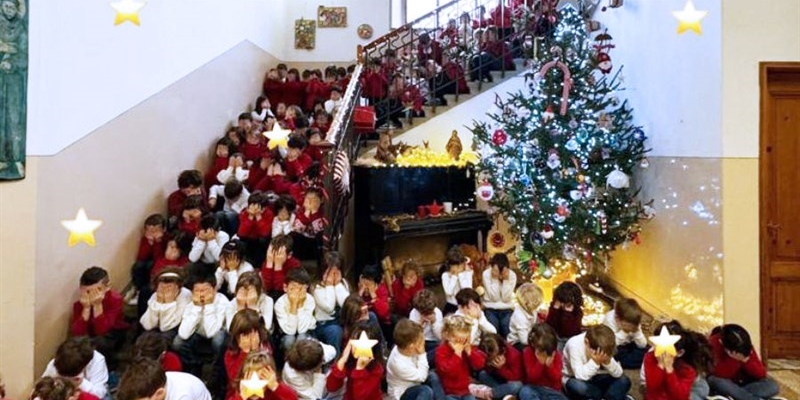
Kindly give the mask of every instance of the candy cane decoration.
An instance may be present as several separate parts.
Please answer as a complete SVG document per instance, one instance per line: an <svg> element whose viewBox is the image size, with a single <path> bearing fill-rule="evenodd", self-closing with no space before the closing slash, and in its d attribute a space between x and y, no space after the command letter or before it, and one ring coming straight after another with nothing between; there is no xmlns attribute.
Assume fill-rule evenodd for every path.
<svg viewBox="0 0 800 400"><path fill-rule="evenodd" d="M563 88L561 105L560 110L560 115L566 115L568 106L568 99L572 84L571 79L571 74L566 64L563 63L557 60L552 60L554 61L549 62L543 66L539 73L541 77L544 77L547 72L554 66L560 69L564 74Z"/></svg>

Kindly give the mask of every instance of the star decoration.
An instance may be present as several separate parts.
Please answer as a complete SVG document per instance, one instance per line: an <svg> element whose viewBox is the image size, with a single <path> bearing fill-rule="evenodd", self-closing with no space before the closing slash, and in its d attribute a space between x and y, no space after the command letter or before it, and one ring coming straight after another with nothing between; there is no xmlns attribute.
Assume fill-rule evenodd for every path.
<svg viewBox="0 0 800 400"><path fill-rule="evenodd" d="M665 352L673 356L677 356L677 352L675 348L675 344L681 339L681 335L671 335L669 331L666 326L662 326L662 327L658 336L652 336L648 338L655 346L655 356L658 357Z"/></svg>
<svg viewBox="0 0 800 400"><path fill-rule="evenodd" d="M291 130L283 129L277 121L274 125L272 130L263 133L265 137L269 138L268 144L268 148L271 150L277 147L285 148L288 147L288 137L292 132Z"/></svg>
<svg viewBox="0 0 800 400"><path fill-rule="evenodd" d="M353 356L356 358L364 357L368 358L372 358L373 354L372 349L378 342L377 340L371 339L367 336L366 332L362 331L359 339L351 339L350 342L353 348Z"/></svg>
<svg viewBox="0 0 800 400"><path fill-rule="evenodd" d="M248 379L241 380L240 384L240 388L242 399L246 400L254 396L260 398L264 398L264 389L268 381L260 379L256 372L254 370Z"/></svg>
<svg viewBox="0 0 800 400"><path fill-rule="evenodd" d="M138 13L147 3L143 1L127 0L123 0L110 3L110 6L116 11L116 15L114 25L119 25L127 21L139 26L140 22Z"/></svg>
<svg viewBox="0 0 800 400"><path fill-rule="evenodd" d="M102 225L102 221L98 220L89 220L83 208L80 208L74 220L62 220L61 223L70 233L68 240L68 246L72 247L81 242L83 242L90 246L95 246L94 231Z"/></svg>
<svg viewBox="0 0 800 400"><path fill-rule="evenodd" d="M430 205L424 206L428 209L429 215L434 216L438 216L441 212L444 207L440 205L434 200L432 204Z"/></svg>
<svg viewBox="0 0 800 400"><path fill-rule="evenodd" d="M679 20L679 26L677 30L677 34L682 34L688 30L692 30L699 35L703 34L700 22L708 13L708 11L700 11L696 10L692 1L693 0L688 0L683 10L679 11L672 11L673 16Z"/></svg>

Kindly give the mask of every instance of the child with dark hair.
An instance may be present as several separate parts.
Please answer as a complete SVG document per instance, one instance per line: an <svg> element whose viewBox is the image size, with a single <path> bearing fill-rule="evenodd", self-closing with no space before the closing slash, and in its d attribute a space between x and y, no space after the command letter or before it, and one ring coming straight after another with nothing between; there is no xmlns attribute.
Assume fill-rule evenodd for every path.
<svg viewBox="0 0 800 400"><path fill-rule="evenodd" d="M296 342L287 353L286 362L283 367L282 376L283 381L297 393L299 400L314 400L326 398L326 386L327 376L322 370L322 366L329 363L335 359L337 353L333 347L314 339L304 339Z"/></svg>
<svg viewBox="0 0 800 400"><path fill-rule="evenodd" d="M707 379L713 393L739 400L770 398L776 396L779 390L777 383L767 375L765 365L760 359L752 344L749 333L742 326L735 324L727 324L714 329L709 339L714 361L714 367Z"/></svg>
<svg viewBox="0 0 800 400"><path fill-rule="evenodd" d="M136 339L133 349L133 354L134 358L140 357L158 361L161 365L164 371L169 371L182 372L182 365L178 355L168 350L168 341L164 336L154 332L146 332Z"/></svg>
<svg viewBox="0 0 800 400"><path fill-rule="evenodd" d="M108 370L104 356L96 351L88 337L72 337L60 344L53 359L49 362L42 376L44 378L49 377L53 378L58 377L66 378L76 382L80 391L93 395L100 399L105 398L108 392Z"/></svg>
<svg viewBox="0 0 800 400"><path fill-rule="evenodd" d="M206 215L201 219L198 231L193 241L191 250L188 256L189 260L195 263L199 261L208 264L215 264L219 262L221 252L223 247L229 240L229 235L225 232L219 229L218 219L212 215Z"/></svg>
<svg viewBox="0 0 800 400"><path fill-rule="evenodd" d="M412 300L417 293L424 289L424 283L420 275L420 267L418 263L412 260L404 262L400 277L396 277L392 283L392 292L394 303L394 313L401 318L408 318L412 308Z"/></svg>
<svg viewBox="0 0 800 400"><path fill-rule="evenodd" d="M624 369L635 369L641 367L648 346L647 339L643 333L641 327L641 321L643 312L636 300L628 298L620 298L615 303L614 309L608 312L603 323L614 331L616 339L617 351L614 357L618 360Z"/></svg>
<svg viewBox="0 0 800 400"><path fill-rule="evenodd" d="M654 329L654 335L660 334L662 328L666 328L669 334L681 336L679 340L674 344L676 351L675 355L666 352L656 356L654 351L650 351L645 354L642 370L642 382L645 387L645 400L667 400L690 399L695 400L704 399L709 395L708 385L703 378L703 374L709 371L712 366L713 359L707 339L701 334L684 329L678 321L673 320L659 325Z"/></svg>
<svg viewBox="0 0 800 400"><path fill-rule="evenodd" d="M191 249L193 238L180 231L176 231L166 242L165 248L163 252L156 260L151 270L149 283L163 270L168 267L183 268L189 263L188 254ZM148 287L148 292L153 290ZM140 295L140 300L143 298Z"/></svg>
<svg viewBox="0 0 800 400"><path fill-rule="evenodd" d="M284 95L283 100L288 106L294 106L305 107L306 87L306 83L300 80L300 73L297 68L292 68L287 71L283 90Z"/></svg>
<svg viewBox="0 0 800 400"><path fill-rule="evenodd" d="M385 371L382 352L379 343L380 331L368 322L359 322L348 337L352 340L359 339L362 333L375 342L372 348L372 358L365 355L355 356L352 342L348 341L340 357L331 370L327 378L326 387L329 392L336 392L345 385L344 400L379 399L383 398L383 392L381 388L381 382Z"/></svg>
<svg viewBox="0 0 800 400"><path fill-rule="evenodd" d="M442 284L446 299L446 304L443 311L445 315L456 312L458 308L455 296L461 290L465 288L472 288L473 284L473 273L472 269L468 268L468 259L463 253L459 247L453 246L447 251L446 258L445 270L442 274Z"/></svg>
<svg viewBox="0 0 800 400"><path fill-rule="evenodd" d="M298 340L309 338L316 325L316 321L314 317L315 302L313 296L307 293L310 282L310 278L307 272L302 268L296 268L287 273L284 285L284 294L275 302L275 313L278 324L284 334L281 343L281 348L286 352Z"/></svg>
<svg viewBox="0 0 800 400"><path fill-rule="evenodd" d="M167 241L165 236L166 224L166 219L160 214L152 214L145 219L135 263L131 269L131 274L132 282L136 290L140 291L148 286L150 282L150 274L156 260L164 255L164 248Z"/></svg>
<svg viewBox="0 0 800 400"><path fill-rule="evenodd" d="M264 353L252 353L247 356L233 384L234 392L230 395L226 397L226 400L246 400L250 399L269 400L298 400L297 394L287 385L279 381L274 360L271 355ZM244 384L243 380L252 379L253 376L264 382L263 393L261 396L250 394L251 389L247 388Z"/></svg>
<svg viewBox="0 0 800 400"><path fill-rule="evenodd" d="M364 267L359 278L358 287L358 293L364 300L368 307L369 311L374 312L382 325L391 325L391 318L388 289L383 281L382 274L377 266L371 265Z"/></svg>
<svg viewBox="0 0 800 400"><path fill-rule="evenodd" d="M236 292L236 289L239 277L244 273L254 271L253 265L243 259L244 251L244 243L235 239L224 244L220 253L218 266L215 272L216 286L216 290L223 294L228 298L232 298Z"/></svg>
<svg viewBox="0 0 800 400"><path fill-rule="evenodd" d="M185 200L181 214L181 217L177 224L178 230L192 236L196 235L200 229L200 222L203 216L206 212L206 204L204 198L200 195L191 195Z"/></svg>
<svg viewBox="0 0 800 400"><path fill-rule="evenodd" d="M564 382L565 392L570 399L592 399L625 400L631 386L630 379L624 375L621 365L613 357L616 351L616 339L613 331L605 325L596 325L588 328L586 332L572 337L568 340L564 349L564 365L562 382Z"/></svg>
<svg viewBox="0 0 800 400"><path fill-rule="evenodd" d="M516 396L522 387L523 372L522 363L522 357L519 351L515 347L510 344L506 343L502 337L496 334L485 334L481 340L479 347L486 355L486 368L478 373L478 381L492 389L492 399L501 400L505 399L509 396Z"/></svg>
<svg viewBox="0 0 800 400"><path fill-rule="evenodd" d="M508 257L505 253L496 253L491 259L489 263L489 268L484 271L482 275L482 280L485 292L483 296L484 310L486 317L489 321L498 331L502 337L508 337L510 320L514 306L514 291L516 287L517 279L516 274L510 269Z"/></svg>
<svg viewBox="0 0 800 400"><path fill-rule="evenodd" d="M480 295L473 289L469 288L465 288L460 290L456 296L456 300L458 305L458 309L455 314L465 317L471 325L471 344L477 346L480 342L482 334L496 334L497 330L488 320L483 312Z"/></svg>
<svg viewBox="0 0 800 400"><path fill-rule="evenodd" d="M269 333L264 325L263 319L256 310L246 308L238 311L231 317L229 322L230 334L230 341L229 346L224 355L224 364L229 383L231 383L228 388L226 398L236 392L235 380L248 354L262 352L272 354L272 349L269 343Z"/></svg>
<svg viewBox="0 0 800 400"><path fill-rule="evenodd" d="M169 195L167 201L169 224L170 227L174 227L182 217L182 213L186 199L190 196L196 195L200 195L202 200L204 196L202 174L197 170L183 170L177 178L178 189Z"/></svg>
<svg viewBox="0 0 800 400"><path fill-rule="evenodd" d="M580 334L582 330L583 307L583 294L580 288L576 283L569 281L565 281L558 285L553 292L553 300L550 305L546 320L547 324L554 328L559 338L559 350L563 349L565 344L568 339L576 335Z"/></svg>
<svg viewBox="0 0 800 400"><path fill-rule="evenodd" d="M219 184L225 184L230 180L234 179L240 182L245 182L250 174L244 161L251 161L251 162L261 156L266 149L260 147L253 151L258 151L253 158L245 158L244 153L234 153L229 158L229 163L228 167L220 171L217 175L217 180ZM245 145L244 150L249 150L249 138Z"/></svg>
<svg viewBox="0 0 800 400"><path fill-rule="evenodd" d="M296 208L296 202L291 196L285 195L279 196L274 205L275 215L272 224L272 233L274 236L281 235L290 235L292 232L292 228L294 224L295 218L294 212Z"/></svg>
<svg viewBox="0 0 800 400"><path fill-rule="evenodd" d="M532 327L527 341L529 345L523 349L524 385L519 394L519 400L536 400L540 399L555 400L567 400L562 391L562 378L563 358L561 353L557 350L558 344L557 336L553 328L545 323L538 323Z"/></svg>
<svg viewBox="0 0 800 400"><path fill-rule="evenodd" d="M425 347L427 352L433 351L442 339L443 316L437 305L435 295L431 290L423 289L415 295L412 302L413 308L410 312L409 319L416 322L422 326L425 340Z"/></svg>
<svg viewBox="0 0 800 400"><path fill-rule="evenodd" d="M234 298L230 303L226 312L227 329L230 329L234 316L241 310L248 309L256 311L261 318L265 328L268 333L272 332L273 324L274 300L264 293L261 279L257 271L251 271L240 274L234 293Z"/></svg>
<svg viewBox="0 0 800 400"><path fill-rule="evenodd" d="M218 175L218 180L224 183L223 178L237 177L235 178L242 181L247 179L248 170L243 168L252 166L263 154L269 150L266 139L263 135L260 127L257 129L253 129L247 132L244 140L241 146L239 146L241 163L238 162L234 164L234 160L232 158L227 170L220 171L220 173L226 173L225 176ZM236 167L232 172L231 167Z"/></svg>
<svg viewBox="0 0 800 400"><path fill-rule="evenodd" d="M323 111L319 111L315 116L314 123L309 130L306 131L306 136L309 143L304 152L315 162L323 162L324 154L323 146L326 144L323 142L330 127L330 116Z"/></svg>
<svg viewBox="0 0 800 400"><path fill-rule="evenodd" d="M157 361L144 358L138 358L133 361L121 378L116 397L117 400L140 400L144 399L159 400L183 400L187 399L198 400L211 400L211 396L203 382L198 378L187 373L179 372L165 372Z"/></svg>
<svg viewBox="0 0 800 400"><path fill-rule="evenodd" d="M229 159L230 155L236 153L237 151L228 137L223 137L216 142L214 155L212 164L206 173L204 177L205 188L208 190L214 185L218 183L217 174L229 166Z"/></svg>
<svg viewBox="0 0 800 400"><path fill-rule="evenodd" d="M305 174L306 169L310 167L313 161L308 154L305 154L304 151L308 144L307 140L304 136L297 134L291 134L288 140L287 152L284 163L286 178L292 181L296 181Z"/></svg>
<svg viewBox="0 0 800 400"><path fill-rule="evenodd" d="M237 233L239 222L239 215L247 206L250 193L239 180L234 179L230 179L223 185L216 185L211 187L209 194L209 207L213 209L219 209L214 214L221 223L222 229L231 236ZM221 197L223 201L221 209L217 199Z"/></svg>
<svg viewBox="0 0 800 400"><path fill-rule="evenodd" d="M284 101L283 88L283 81L276 68L271 68L266 72L263 87L263 91L266 96L268 96L272 103L277 104Z"/></svg>
<svg viewBox="0 0 800 400"><path fill-rule="evenodd" d="M326 101L330 96L331 86L322 80L322 73L318 69L312 72L306 85L306 89L305 104L301 105L305 110L313 110L314 103L318 101Z"/></svg>
<svg viewBox="0 0 800 400"><path fill-rule="evenodd" d="M253 111L251 112L251 116L254 121L262 123L269 118L274 118L274 115L271 109L271 104L270 99L266 96L262 95L257 97L255 101Z"/></svg>
<svg viewBox="0 0 800 400"><path fill-rule="evenodd" d="M273 237L266 251L265 261L260 271L264 289L272 298L277 298L283 294L287 274L296 269L301 268L301 262L293 256L293 240L291 236L283 235L278 235Z"/></svg>
<svg viewBox="0 0 800 400"><path fill-rule="evenodd" d="M313 187L306 190L302 207L298 207L295 212L295 222L293 228L293 236L296 254L303 259L319 260L320 256L321 234L325 228L326 224L322 208L323 198L321 190Z"/></svg>
<svg viewBox="0 0 800 400"><path fill-rule="evenodd" d="M268 206L269 202L268 196L264 193L259 191L255 191L249 196L247 208L240 213L239 218L239 223L238 236L246 244L245 257L252 265L260 266L263 262L265 253L271 232L271 225L274 217L272 211Z"/></svg>
<svg viewBox="0 0 800 400"><path fill-rule="evenodd" d="M157 332L171 341L175 336L182 319L186 306L192 302L192 294L190 290L183 287L183 270L173 267L162 270L153 280L152 284L154 291L146 303L146 310L142 315L139 320L144 330Z"/></svg>
<svg viewBox="0 0 800 400"><path fill-rule="evenodd" d="M316 336L324 343L333 346L337 355L341 350L343 331L339 318L340 311L350 293L349 285L342 271L344 260L340 253L332 251L324 255L324 267L317 270L322 272L313 288L313 295L316 303L315 316L317 323L315 330Z"/></svg>

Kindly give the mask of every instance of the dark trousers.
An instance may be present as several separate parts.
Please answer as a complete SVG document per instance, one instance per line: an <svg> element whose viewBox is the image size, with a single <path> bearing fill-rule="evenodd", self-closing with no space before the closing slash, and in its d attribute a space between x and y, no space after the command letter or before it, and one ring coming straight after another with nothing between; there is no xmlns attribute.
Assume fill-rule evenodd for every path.
<svg viewBox="0 0 800 400"><path fill-rule="evenodd" d="M568 379L565 386L565 391L568 397L573 400L605 399L610 400L625 400L628 393L631 387L631 381L627 376L623 375L619 378L615 378L607 374L599 374L586 381L573 378Z"/></svg>
<svg viewBox="0 0 800 400"><path fill-rule="evenodd" d="M639 348L635 343L629 343L629 344L618 346L617 351L614 357L617 361L619 361L623 369L639 369L642 365L644 356L647 351L647 347L643 348Z"/></svg>

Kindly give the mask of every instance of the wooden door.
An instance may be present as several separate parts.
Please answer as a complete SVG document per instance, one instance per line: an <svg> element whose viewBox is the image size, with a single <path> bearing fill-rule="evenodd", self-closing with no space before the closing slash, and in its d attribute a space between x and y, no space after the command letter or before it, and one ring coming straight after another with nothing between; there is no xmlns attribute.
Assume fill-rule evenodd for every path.
<svg viewBox="0 0 800 400"><path fill-rule="evenodd" d="M760 67L761 98L760 111L760 250L761 318L762 356L766 358L800 358L800 63L762 63Z"/></svg>

